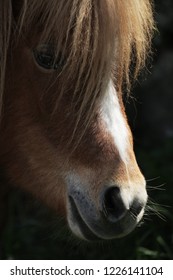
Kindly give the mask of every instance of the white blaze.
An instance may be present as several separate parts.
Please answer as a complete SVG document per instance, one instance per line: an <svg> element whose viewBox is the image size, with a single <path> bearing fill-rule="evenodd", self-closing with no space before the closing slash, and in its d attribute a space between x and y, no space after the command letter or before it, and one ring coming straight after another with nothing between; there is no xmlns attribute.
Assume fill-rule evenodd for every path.
<svg viewBox="0 0 173 280"><path fill-rule="evenodd" d="M105 96L102 101L101 110L101 114L103 123L105 124L105 128L107 131L112 137L114 141L116 147L123 162L127 164L128 157L127 152L127 148L129 144L129 133L127 127L127 125L121 110L118 98L117 93L114 86L112 81L110 81L107 92Z"/></svg>

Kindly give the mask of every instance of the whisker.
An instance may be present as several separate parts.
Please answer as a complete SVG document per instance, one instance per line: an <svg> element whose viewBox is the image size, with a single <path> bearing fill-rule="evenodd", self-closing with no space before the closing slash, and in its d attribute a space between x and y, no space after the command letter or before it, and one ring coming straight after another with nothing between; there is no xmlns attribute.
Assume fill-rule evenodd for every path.
<svg viewBox="0 0 173 280"><path fill-rule="evenodd" d="M166 218L164 214L163 216L163 212L165 212L165 208L169 208L171 206L166 205L162 205L153 201L150 198L148 205L146 207L146 212L145 212L146 214L152 216L150 215L155 215L165 222L166 222L167 219Z"/></svg>
<svg viewBox="0 0 173 280"><path fill-rule="evenodd" d="M150 207L152 205L157 207L166 208L171 208L171 206L169 205L167 205L155 202L154 200L150 198L148 202L151 204Z"/></svg>
<svg viewBox="0 0 173 280"><path fill-rule="evenodd" d="M146 182L149 182L154 181L160 179L159 175L158 177L153 178L149 179L146 179Z"/></svg>
<svg viewBox="0 0 173 280"><path fill-rule="evenodd" d="M167 189L163 188L166 184L164 183L156 186L153 186L147 185L147 189L151 190L155 190L164 191Z"/></svg>
<svg viewBox="0 0 173 280"><path fill-rule="evenodd" d="M132 210L134 209L132 208L131 207L130 216L135 220L136 220L137 216Z"/></svg>

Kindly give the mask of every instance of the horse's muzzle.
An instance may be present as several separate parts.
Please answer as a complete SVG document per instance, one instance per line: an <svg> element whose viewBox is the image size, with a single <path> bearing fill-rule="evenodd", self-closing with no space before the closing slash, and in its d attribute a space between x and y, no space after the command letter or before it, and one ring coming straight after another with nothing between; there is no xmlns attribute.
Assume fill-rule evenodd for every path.
<svg viewBox="0 0 173 280"><path fill-rule="evenodd" d="M76 235L80 237L88 240L109 239L117 238L125 236L133 230L142 218L147 199L146 193L143 198L137 197L134 196L130 203L126 201L123 197L121 193L120 188L116 186L105 188L103 192L101 193L99 202L94 201L85 193L84 195L80 190L76 190L72 187L68 197L68 222L71 229Z"/></svg>

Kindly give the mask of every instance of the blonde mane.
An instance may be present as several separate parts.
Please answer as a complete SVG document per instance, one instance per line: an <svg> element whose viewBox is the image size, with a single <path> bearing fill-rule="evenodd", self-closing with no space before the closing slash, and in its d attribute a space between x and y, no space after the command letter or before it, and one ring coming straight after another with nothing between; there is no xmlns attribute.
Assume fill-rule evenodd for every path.
<svg viewBox="0 0 173 280"><path fill-rule="evenodd" d="M111 75L115 81L115 85L118 91L121 92L122 85L125 81L127 88L130 86L129 69L132 62L135 67L134 76L136 77L139 71L144 65L147 53L150 48L153 27L152 6L150 0L65 0L31 0L23 0L20 9L15 7L16 0L14 1L12 10L12 0L0 1L0 81L0 102L2 107L7 54L9 43L22 33L27 34L38 26L38 30L40 35L39 42L53 41L56 47L56 52L68 52L67 61L63 71L67 71L66 78L61 86L61 91L57 99L54 110L56 110L60 98L67 90L67 80L75 84L75 88L73 92L73 102L72 106L74 113L77 117L75 131L80 121L84 119L86 124L88 124L98 100L104 93ZM13 16L14 7L16 15Z"/></svg>

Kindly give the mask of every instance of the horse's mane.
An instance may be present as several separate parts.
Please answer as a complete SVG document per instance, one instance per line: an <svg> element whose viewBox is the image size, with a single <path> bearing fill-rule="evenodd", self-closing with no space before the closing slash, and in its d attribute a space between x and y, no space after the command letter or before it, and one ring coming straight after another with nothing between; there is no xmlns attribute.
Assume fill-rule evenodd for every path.
<svg viewBox="0 0 173 280"><path fill-rule="evenodd" d="M122 83L125 82L128 88L130 84L129 75L129 68L132 62L135 67L134 75L136 76L142 66L144 66L146 55L150 47L151 37L153 26L152 8L150 0L59 0L61 1L53 0L22 0L22 7L18 12L17 5L18 1L13 0L0 0L0 102L2 108L2 100L6 68L7 52L11 39L20 35L25 29L25 34L29 34L33 27L38 26L41 42L54 39L57 53L65 51L68 43L69 37L72 36L67 62L65 69L68 69L66 79L62 85L62 91L60 97L66 89L66 80L74 81L74 73L76 73L75 82L74 99L76 103L80 104L78 116L81 116L83 111L88 111L88 120L97 100L105 90L111 73L115 79L115 83L118 91L121 92ZM57 38L54 34L58 34ZM55 108L58 104L58 99Z"/></svg>

